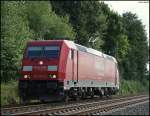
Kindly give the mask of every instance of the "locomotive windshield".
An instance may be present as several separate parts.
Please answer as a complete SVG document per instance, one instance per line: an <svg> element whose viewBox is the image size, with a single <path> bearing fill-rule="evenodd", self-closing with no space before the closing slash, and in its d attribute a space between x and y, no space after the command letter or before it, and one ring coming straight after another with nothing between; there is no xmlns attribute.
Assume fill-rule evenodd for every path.
<svg viewBox="0 0 150 116"><path fill-rule="evenodd" d="M58 46L29 46L27 49L27 57L30 58L44 58L42 57L51 58L58 58L59 56L60 47Z"/></svg>

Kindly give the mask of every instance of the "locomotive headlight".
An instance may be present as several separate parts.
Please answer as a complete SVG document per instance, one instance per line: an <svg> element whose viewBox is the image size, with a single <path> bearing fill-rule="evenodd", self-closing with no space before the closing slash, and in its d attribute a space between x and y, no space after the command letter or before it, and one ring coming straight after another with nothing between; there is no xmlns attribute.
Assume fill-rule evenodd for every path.
<svg viewBox="0 0 150 116"><path fill-rule="evenodd" d="M56 78L56 75L54 73L53 78Z"/></svg>
<svg viewBox="0 0 150 116"><path fill-rule="evenodd" d="M24 75L24 77L25 79L30 78L30 75Z"/></svg>
<svg viewBox="0 0 150 116"><path fill-rule="evenodd" d="M47 76L50 78L56 78L56 75L55 74L51 74Z"/></svg>
<svg viewBox="0 0 150 116"><path fill-rule="evenodd" d="M52 75L50 74L47 76L50 78L52 78Z"/></svg>
<svg viewBox="0 0 150 116"><path fill-rule="evenodd" d="M43 61L40 61L39 64L42 65L43 63Z"/></svg>
<svg viewBox="0 0 150 116"><path fill-rule="evenodd" d="M28 78L28 75L24 75L24 78Z"/></svg>

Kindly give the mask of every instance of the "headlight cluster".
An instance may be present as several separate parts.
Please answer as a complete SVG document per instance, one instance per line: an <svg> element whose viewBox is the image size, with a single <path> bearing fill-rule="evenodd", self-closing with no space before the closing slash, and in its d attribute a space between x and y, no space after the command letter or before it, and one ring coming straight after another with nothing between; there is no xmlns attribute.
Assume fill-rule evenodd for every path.
<svg viewBox="0 0 150 116"><path fill-rule="evenodd" d="M48 77L51 78L56 78L56 75L54 74L49 74Z"/></svg>
<svg viewBox="0 0 150 116"><path fill-rule="evenodd" d="M24 75L25 80L26 79L32 77L29 75Z"/></svg>

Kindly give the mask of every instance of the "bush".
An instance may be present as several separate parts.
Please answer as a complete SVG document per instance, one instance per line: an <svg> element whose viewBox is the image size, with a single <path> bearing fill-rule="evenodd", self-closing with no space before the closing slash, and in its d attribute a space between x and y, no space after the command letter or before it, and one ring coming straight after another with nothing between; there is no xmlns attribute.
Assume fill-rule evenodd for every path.
<svg viewBox="0 0 150 116"><path fill-rule="evenodd" d="M7 82L9 83L1 83L1 105L3 105L14 104L19 103L18 87L18 82L14 80L12 81Z"/></svg>
<svg viewBox="0 0 150 116"><path fill-rule="evenodd" d="M140 82L141 81L127 80L123 80L125 79L121 80L119 94L122 95L134 94L139 93L148 93L149 91L149 82L145 80L146 81Z"/></svg>

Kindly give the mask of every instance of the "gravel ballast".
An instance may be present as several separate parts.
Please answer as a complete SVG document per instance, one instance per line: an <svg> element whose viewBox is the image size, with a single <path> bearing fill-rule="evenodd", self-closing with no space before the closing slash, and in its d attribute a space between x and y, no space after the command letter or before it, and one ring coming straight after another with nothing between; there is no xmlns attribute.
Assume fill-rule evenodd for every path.
<svg viewBox="0 0 150 116"><path fill-rule="evenodd" d="M103 115L149 115L149 101L147 102L136 104L132 104L134 105L127 106L123 108L113 110L106 113L100 113Z"/></svg>

